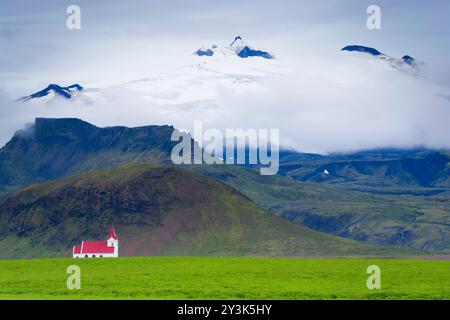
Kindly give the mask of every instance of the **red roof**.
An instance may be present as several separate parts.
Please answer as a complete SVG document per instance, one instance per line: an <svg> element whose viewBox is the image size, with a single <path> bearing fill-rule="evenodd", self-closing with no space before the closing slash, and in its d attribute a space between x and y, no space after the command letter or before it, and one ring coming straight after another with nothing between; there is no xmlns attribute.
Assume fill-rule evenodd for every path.
<svg viewBox="0 0 450 320"><path fill-rule="evenodd" d="M81 246L74 246L73 249L73 253L76 254L113 254L116 247L112 246L108 246L106 241L100 241L98 242L82 242ZM114 227L111 227L109 235L107 240L108 240L112 238L115 240L119 240L115 232Z"/></svg>
<svg viewBox="0 0 450 320"><path fill-rule="evenodd" d="M102 241L98 242L83 242L81 248L81 254L87 254L114 253L114 249L115 249L113 246L109 247L107 245L107 241Z"/></svg>

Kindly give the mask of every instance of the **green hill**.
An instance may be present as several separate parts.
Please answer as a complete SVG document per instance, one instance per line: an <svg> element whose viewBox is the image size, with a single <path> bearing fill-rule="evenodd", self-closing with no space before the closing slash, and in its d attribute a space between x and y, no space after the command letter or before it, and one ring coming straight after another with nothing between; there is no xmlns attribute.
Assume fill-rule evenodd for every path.
<svg viewBox="0 0 450 320"><path fill-rule="evenodd" d="M348 154L337 154L325 156L287 151L281 151L279 175L272 177L262 177L251 168L234 166L187 166L200 174L221 180L249 197L259 206L271 213L314 230L356 240L386 245L398 245L443 253L450 253L449 194L449 153L426 150L373 150ZM58 179L98 169L116 168L126 164L159 163L170 163L170 153L175 143L169 140L175 128L168 126L148 126L135 128L117 127L100 128L78 119L53 119L37 118L34 124L27 129L18 131L7 145L0 150L0 194L17 189L29 184ZM8 232L6 241L15 245L5 245L5 249L11 248L28 247L27 238L20 236L20 232ZM20 229L27 234L27 221ZM12 248L6 256L16 256ZM41 248L43 254L47 252L47 245ZM58 236L49 242L58 242ZM82 226L77 234L88 226ZM65 237L64 241L74 239Z"/></svg>
<svg viewBox="0 0 450 320"><path fill-rule="evenodd" d="M347 256L352 255L375 256L389 256L418 253L410 250L368 244L317 232L272 215L257 206L248 198L233 188L215 179L202 176L190 171L173 166L155 165L136 165L112 169L95 171L61 180L29 186L0 197L0 258L50 257L70 255L71 246L84 240L105 239L109 225L113 224L120 238L120 256L181 255L236 256Z"/></svg>
<svg viewBox="0 0 450 320"><path fill-rule="evenodd" d="M272 213L312 229L360 241L389 245L398 245L425 250L431 250L445 254L450 253L450 227L449 220L450 204L448 200L450 195L450 190L419 187L359 187L355 185L310 182L298 181L282 176L261 176L257 171L247 170L234 166L190 166L194 171L200 174L220 179L251 198L258 205Z"/></svg>

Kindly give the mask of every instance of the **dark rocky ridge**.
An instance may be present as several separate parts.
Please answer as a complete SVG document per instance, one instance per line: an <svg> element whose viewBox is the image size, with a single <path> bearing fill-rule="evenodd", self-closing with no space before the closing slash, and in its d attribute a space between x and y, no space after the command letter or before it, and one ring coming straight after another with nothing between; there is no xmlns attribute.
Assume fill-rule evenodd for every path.
<svg viewBox="0 0 450 320"><path fill-rule="evenodd" d="M0 191L16 188L21 185L58 178L94 169L115 167L127 163L169 163L171 151L176 142L170 140L174 128L170 126L147 126L134 128L120 127L114 127L100 128L78 119L53 119L37 118L34 125L26 129L18 131L11 140L0 151Z"/></svg>

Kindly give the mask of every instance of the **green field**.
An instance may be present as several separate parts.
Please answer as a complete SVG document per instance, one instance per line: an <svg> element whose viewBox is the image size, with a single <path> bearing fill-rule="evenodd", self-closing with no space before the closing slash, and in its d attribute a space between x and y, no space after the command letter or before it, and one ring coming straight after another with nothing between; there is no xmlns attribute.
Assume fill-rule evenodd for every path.
<svg viewBox="0 0 450 320"><path fill-rule="evenodd" d="M0 261L0 299L450 299L450 261L354 259L243 258L150 257L145 258L93 259L59 259ZM366 282L368 275L365 271L369 265L378 265L381 269L381 290L367 290ZM66 282L68 275L65 270L71 265L78 265L81 271L81 290L67 290Z"/></svg>

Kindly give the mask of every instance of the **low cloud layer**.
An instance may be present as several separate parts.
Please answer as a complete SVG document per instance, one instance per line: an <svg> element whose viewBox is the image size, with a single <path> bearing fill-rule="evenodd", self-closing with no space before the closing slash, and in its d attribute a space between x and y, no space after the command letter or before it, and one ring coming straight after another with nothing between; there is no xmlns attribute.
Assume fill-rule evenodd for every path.
<svg viewBox="0 0 450 320"><path fill-rule="evenodd" d="M203 1L195 1L195 7L184 6L184 2L159 5L146 13L147 1L137 1L127 6L125 15L123 5L107 5L81 1L83 24L81 32L72 32L65 29L65 4L56 5L51 1L29 7L16 5L16 1L4 2L4 17L0 11L0 40L7 45L0 58L0 145L6 143L16 131L37 117L77 117L99 126L167 124L192 131L194 121L203 120L206 128L217 128L223 131L227 128L279 128L282 145L306 152L343 152L382 147L408 147L450 148L450 80L450 63L447 58L449 25L438 22L449 2L440 1L434 7L420 1L408 3L408 11L403 5L381 0L383 26L381 31L369 31L366 27L366 7L372 2L351 1L343 5L341 1L328 0L316 5L289 0L285 6L276 6L270 1L249 2L238 7L235 3L205 6ZM203 45L227 44L238 34L255 47L272 51L287 75L266 75L257 89L237 93L226 87L217 87L217 99L206 103L172 106L151 103L122 86L112 86L133 80L178 72L192 52ZM41 105L12 102L19 96L32 93L51 83L69 85L76 82L88 87L110 88L104 91L108 99L90 104L75 104L63 99ZM370 45L387 54L397 57L407 54L426 62L420 76L405 74L388 66L383 61L343 54L338 50L349 44Z"/></svg>
<svg viewBox="0 0 450 320"><path fill-rule="evenodd" d="M291 71L289 75L264 77L259 88L248 92L235 93L227 88L219 88L218 98L207 106L195 108L195 102L188 109L184 106L170 106L154 104L143 101L141 97L124 88L116 87L108 91L107 100L89 104L75 104L62 98L43 105L23 103L7 103L2 100L0 135L4 143L15 130L37 117L78 117L100 126L122 125L135 126L154 124L168 124L191 131L195 120L203 120L205 128L216 128L224 131L228 128L280 128L281 145L307 152L344 152L383 147L407 148L421 146L432 148L450 148L450 127L448 123L450 116L450 102L446 97L449 93L448 87L434 84L432 75L414 76L402 73L390 67L382 61L337 52L331 60L323 56L303 54L298 63L290 66Z"/></svg>

